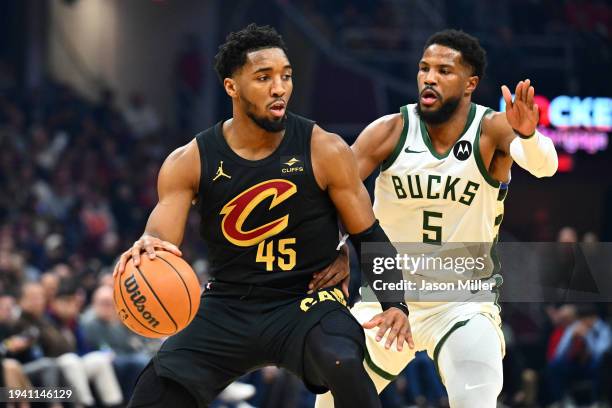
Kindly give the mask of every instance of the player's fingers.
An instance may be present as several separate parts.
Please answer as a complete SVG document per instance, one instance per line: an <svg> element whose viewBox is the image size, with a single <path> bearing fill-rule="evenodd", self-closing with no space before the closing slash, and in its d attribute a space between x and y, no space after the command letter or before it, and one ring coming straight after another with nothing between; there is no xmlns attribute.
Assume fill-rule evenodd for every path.
<svg viewBox="0 0 612 408"><path fill-rule="evenodd" d="M316 289L318 289L332 286L340 282L340 280L335 281L335 275L332 269L331 268L322 273L319 279L318 280Z"/></svg>
<svg viewBox="0 0 612 408"><path fill-rule="evenodd" d="M125 266L128 260L131 255L131 250L126 250L120 257L117 266L118 274L122 274L125 269Z"/></svg>
<svg viewBox="0 0 612 408"><path fill-rule="evenodd" d="M344 294L348 302L348 300L350 296L349 288L350 282L350 274L343 280L342 285L342 291Z"/></svg>
<svg viewBox="0 0 612 408"><path fill-rule="evenodd" d="M536 104L534 104L532 108L533 113L537 115L539 119L539 106Z"/></svg>
<svg viewBox="0 0 612 408"><path fill-rule="evenodd" d="M398 336L403 325L401 320L400 319L396 319L392 324L390 328L390 330L387 336L387 340L385 346L386 349L390 349L393 343L393 342Z"/></svg>
<svg viewBox="0 0 612 408"><path fill-rule="evenodd" d="M150 259L154 259L156 255L155 251L155 247L153 243L148 243L144 245L144 249Z"/></svg>
<svg viewBox="0 0 612 408"><path fill-rule="evenodd" d="M366 329L371 329L378 326L382 318L380 315L376 315L371 319L369 321L362 324L362 327Z"/></svg>
<svg viewBox="0 0 612 408"><path fill-rule="evenodd" d="M131 250L131 256L133 260L134 265L137 266L140 264L140 253L142 249L142 245L138 242L133 245L133 246Z"/></svg>
<svg viewBox="0 0 612 408"><path fill-rule="evenodd" d="M388 324L386 320L383 319L378 325L379 329L376 335L376 341L380 341L382 339L389 328L390 325Z"/></svg>
<svg viewBox="0 0 612 408"><path fill-rule="evenodd" d="M396 350L401 352L403 350L403 346L405 341L406 333L400 333L397 338L396 347L398 349Z"/></svg>
<svg viewBox="0 0 612 408"><path fill-rule="evenodd" d="M410 324L408 324L407 327L406 339L409 347L410 349L414 349L415 347L415 345L412 333Z"/></svg>
<svg viewBox="0 0 612 408"><path fill-rule="evenodd" d="M533 105L534 100L535 90L533 86L531 86L528 88L527 95L527 100L526 102L528 107L531 109Z"/></svg>
<svg viewBox="0 0 612 408"><path fill-rule="evenodd" d="M504 100L506 104L506 108L507 110L512 108L512 97L511 92L507 86L505 85L504 84L501 88L502 93Z"/></svg>
<svg viewBox="0 0 612 408"><path fill-rule="evenodd" d="M515 99L514 97L515 102L519 99L521 87L522 87L522 81L519 81L516 86L514 94Z"/></svg>
<svg viewBox="0 0 612 408"><path fill-rule="evenodd" d="M309 292L307 293L310 293L318 288L319 281L321 280L324 274L325 270L313 274L313 278L310 282L308 286L309 288Z"/></svg>
<svg viewBox="0 0 612 408"><path fill-rule="evenodd" d="M162 241L161 244L161 248L178 256L182 256L182 253L178 247L172 243L167 241Z"/></svg>

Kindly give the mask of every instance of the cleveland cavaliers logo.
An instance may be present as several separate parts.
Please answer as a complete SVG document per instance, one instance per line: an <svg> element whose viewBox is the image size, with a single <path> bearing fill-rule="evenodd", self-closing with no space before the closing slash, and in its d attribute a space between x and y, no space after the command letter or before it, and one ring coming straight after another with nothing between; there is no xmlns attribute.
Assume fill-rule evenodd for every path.
<svg viewBox="0 0 612 408"><path fill-rule="evenodd" d="M454 146L453 151L454 155L458 160L463 161L467 160L470 156L472 151L472 146L470 142L465 140L461 140L463 141L460 141Z"/></svg>
<svg viewBox="0 0 612 408"><path fill-rule="evenodd" d="M297 186L293 183L289 181L281 179L272 179L255 185L241 193L224 206L219 213L224 215L221 225L223 233L227 240L237 246L246 247L254 245L271 236L278 234L288 226L289 214L258 227L247 231L243 230L243 226L246 220L253 210L268 197L272 197L272 201L268 209L271 209L275 207L290 197L297 192Z"/></svg>

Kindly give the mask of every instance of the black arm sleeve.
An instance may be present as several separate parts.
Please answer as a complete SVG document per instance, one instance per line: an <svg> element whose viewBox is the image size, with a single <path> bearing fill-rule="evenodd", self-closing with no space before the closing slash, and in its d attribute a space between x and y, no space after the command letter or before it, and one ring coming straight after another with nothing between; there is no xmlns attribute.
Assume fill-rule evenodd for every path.
<svg viewBox="0 0 612 408"><path fill-rule="evenodd" d="M381 274L374 273L374 262L375 258L396 258L397 252L387 236L376 219L373 225L366 230L358 234L350 235L350 239L357 252L361 267L362 275L365 277L381 305L384 311L391 307L396 307L408 314L408 309L404 302L404 292L400 290L377 290L381 285L375 285L374 281L378 280L382 282L393 283L401 282L403 278L402 270L398 268L387 269ZM371 244L365 251L361 244Z"/></svg>

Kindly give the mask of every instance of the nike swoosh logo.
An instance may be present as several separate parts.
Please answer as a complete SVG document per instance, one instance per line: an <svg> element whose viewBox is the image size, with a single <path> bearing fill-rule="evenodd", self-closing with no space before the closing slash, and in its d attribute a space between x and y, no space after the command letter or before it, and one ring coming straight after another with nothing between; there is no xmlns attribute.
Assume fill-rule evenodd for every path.
<svg viewBox="0 0 612 408"><path fill-rule="evenodd" d="M404 151L407 153L423 153L427 151L418 151L410 150L410 148L406 148Z"/></svg>
<svg viewBox="0 0 612 408"><path fill-rule="evenodd" d="M487 383L483 384L471 385L465 384L465 390L471 390L484 387L493 384L491 383Z"/></svg>

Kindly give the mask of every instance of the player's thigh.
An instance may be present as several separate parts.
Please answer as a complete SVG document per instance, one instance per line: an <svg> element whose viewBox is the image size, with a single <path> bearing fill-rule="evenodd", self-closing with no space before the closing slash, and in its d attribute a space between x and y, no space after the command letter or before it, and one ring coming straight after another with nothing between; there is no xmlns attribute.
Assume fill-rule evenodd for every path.
<svg viewBox="0 0 612 408"><path fill-rule="evenodd" d="M197 315L189 326L166 341L153 359L156 372L161 377L172 379L186 388L200 401L210 401L229 384L255 367L260 366L265 362L260 353L253 352L256 339L250 333L250 320L248 310L235 310L228 299L221 298L217 299L204 297ZM236 319L237 314L245 318Z"/></svg>
<svg viewBox="0 0 612 408"><path fill-rule="evenodd" d="M189 408L195 408L198 406L196 396L192 395L188 388L184 387L178 382L167 378L161 377L157 374L152 363L149 363L141 373L138 378L131 398L128 404L129 408L159 408L175 406Z"/></svg>

